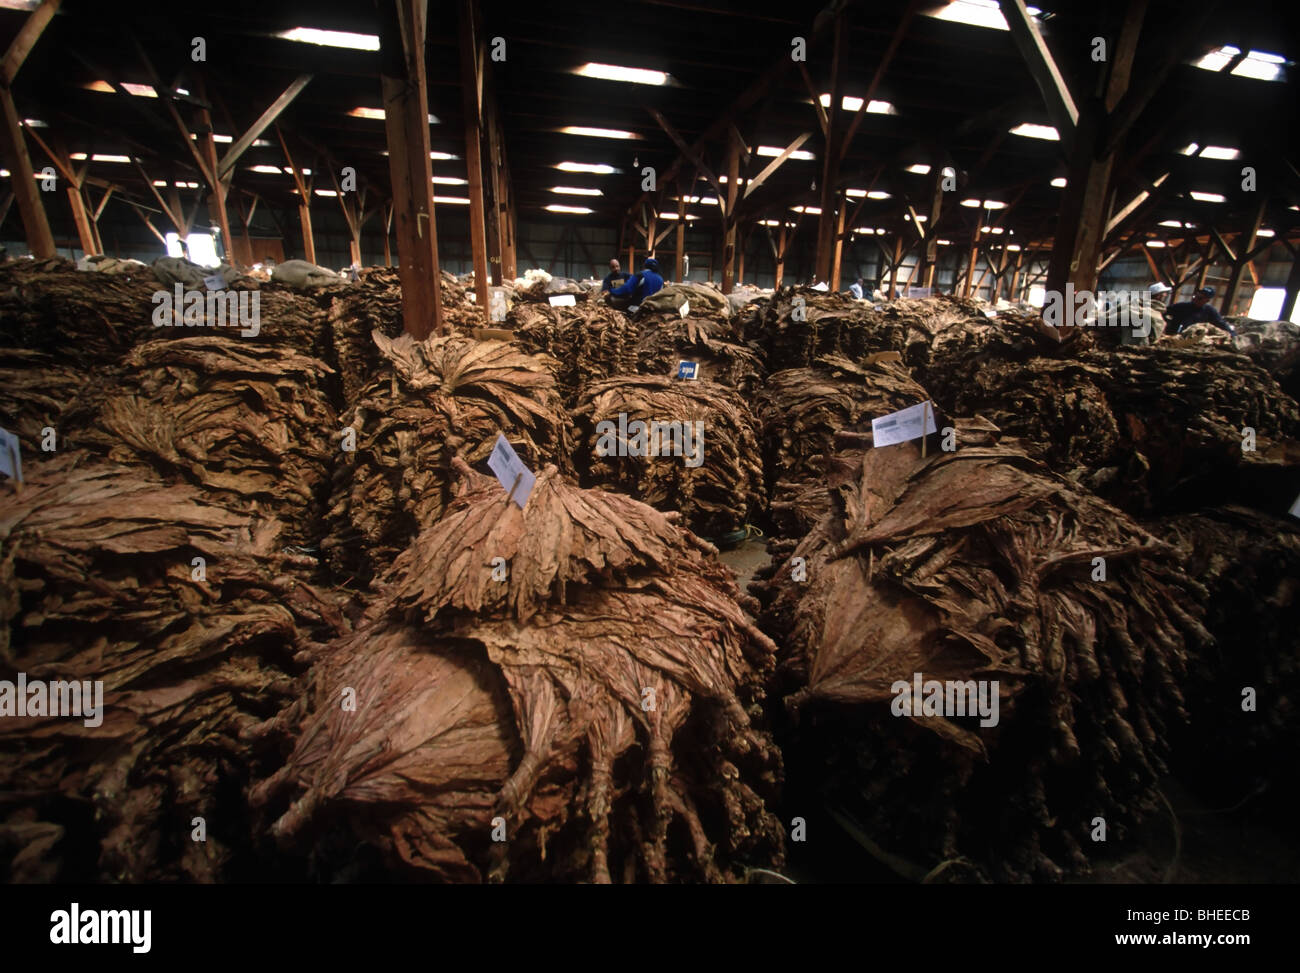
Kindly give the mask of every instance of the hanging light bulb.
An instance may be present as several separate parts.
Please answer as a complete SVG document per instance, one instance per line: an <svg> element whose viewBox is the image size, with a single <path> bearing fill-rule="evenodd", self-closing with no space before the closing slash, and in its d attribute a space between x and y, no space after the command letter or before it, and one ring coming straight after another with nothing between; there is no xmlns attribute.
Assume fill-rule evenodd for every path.
<svg viewBox="0 0 1300 973"><path fill-rule="evenodd" d="M810 188L812 191L816 191L817 187L816 180L814 179L811 184Z"/></svg>
<svg viewBox="0 0 1300 973"><path fill-rule="evenodd" d="M637 168L639 165L638 157L634 155L633 166L633 168Z"/></svg>

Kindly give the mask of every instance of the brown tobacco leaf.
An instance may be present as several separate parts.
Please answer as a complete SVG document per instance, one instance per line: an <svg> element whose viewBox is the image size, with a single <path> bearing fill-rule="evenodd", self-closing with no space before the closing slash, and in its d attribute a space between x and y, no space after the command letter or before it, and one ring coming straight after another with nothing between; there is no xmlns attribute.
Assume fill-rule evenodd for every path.
<svg viewBox="0 0 1300 973"><path fill-rule="evenodd" d="M805 494L818 491L821 480L831 472L837 447L834 434L845 431L871 431L870 420L927 400L928 394L899 366L890 362L864 366L833 355L818 360L817 368L786 369L770 376L760 393L757 406L770 494L772 519L778 531L787 536L801 536L826 512L823 504Z"/></svg>
<svg viewBox="0 0 1300 973"><path fill-rule="evenodd" d="M1118 835L1155 808L1155 787L1168 752L1168 728L1186 718L1182 689L1188 652L1212 641L1201 622L1205 590L1185 573L1175 552L1110 506L1052 476L1021 451L1005 447L969 447L923 459L915 442L864 453L857 480L832 492L832 512L793 552L806 561L806 582L795 581L789 560L759 590L768 603L764 627L784 644L783 669L789 704L800 716L786 755L793 766L830 764L809 786L860 816L860 824L884 847L932 862L963 854L1000 879L1059 878L1064 868L1085 867L1090 821L1101 815ZM998 680L1000 723L986 728L973 719L890 715L897 680L911 685L916 672L925 680ZM1093 581L1096 557L1105 558L1106 581Z"/></svg>
<svg viewBox="0 0 1300 973"><path fill-rule="evenodd" d="M0 496L0 678L13 682L21 671L30 680L103 680L103 723L92 727L76 716L0 719L0 790L8 795L0 819L1 875L8 880L214 881L260 860L247 831L248 810L236 796L250 774L264 776L280 762L274 748L244 744L238 734L296 699L302 667L294 658L313 638L329 638L346 630L339 604L306 581L315 564L274 552L278 524L233 513L186 484L165 484L144 468L110 465L83 454L63 453L30 471L23 491ZM195 815L206 818L208 842L190 842ZM204 557L206 578L196 580L192 561ZM34 859L28 841L41 842L46 851Z"/></svg>
<svg viewBox="0 0 1300 973"><path fill-rule="evenodd" d="M335 415L318 382L330 369L323 362L271 344L255 344L238 337L204 336L145 342L125 358L118 390L106 396L93 416L77 414L88 428L71 436L71 446L89 448L115 461L147 464L169 478L204 487L210 496L243 512L255 504L273 512L293 528L290 537L300 544L319 537L322 502L337 426Z"/></svg>
<svg viewBox="0 0 1300 973"><path fill-rule="evenodd" d="M549 356L554 361L558 385L567 405L571 405L575 396L588 383L615 375L633 373L637 368L636 347L640 336L638 327L624 313L594 302L586 302L569 308L525 303L514 306L507 316L507 324L515 330L515 342L524 350Z"/></svg>
<svg viewBox="0 0 1300 973"><path fill-rule="evenodd" d="M582 392L573 411L580 443L578 463L585 471L584 483L627 493L655 507L679 512L692 530L714 537L743 527L753 511L761 510L765 494L756 434L757 423L742 396L728 388L704 381L680 381L658 376L620 376L590 384ZM686 465L685 455L633 456L597 456L596 451L601 438L600 423L608 421L618 427L620 414L626 414L627 421L703 423L703 444L696 440L696 448L701 450L702 462L693 468Z"/></svg>
<svg viewBox="0 0 1300 973"><path fill-rule="evenodd" d="M457 456L471 463L484 462L502 432L529 467L534 469L549 461L570 468L568 425L548 361L498 341L479 342L464 336L435 337L419 343L406 334L392 340L378 331L373 336L386 367L339 423L356 431L356 450L339 454L329 515L331 531L323 545L337 571L367 579L399 553L421 528L437 521L453 493L452 462Z"/></svg>
<svg viewBox="0 0 1300 973"><path fill-rule="evenodd" d="M692 307L688 317L683 318L676 311L647 315L644 310L635 317L642 333L637 348L638 372L675 378L682 360L697 362L697 379L726 385L750 396L761 386L765 370L756 347L743 344L731 318L724 314L703 312Z"/></svg>
<svg viewBox="0 0 1300 973"><path fill-rule="evenodd" d="M457 464L464 492L397 560L362 629L327 648L316 671L314 698L286 767L255 790L254 801L277 810L275 830L286 842L339 823L383 851L387 861L438 879L736 881L747 862L781 862L782 826L764 806L780 776L780 757L749 717L776 649L742 611L731 574L705 553L700 542L648 507L616 494L579 490L550 466L542 471L524 509L506 501L500 485ZM343 686L358 690L355 713L338 704ZM507 559L508 580L491 580L495 557ZM304 715L301 706L275 721L285 727ZM493 842L492 830L504 826L508 838Z"/></svg>

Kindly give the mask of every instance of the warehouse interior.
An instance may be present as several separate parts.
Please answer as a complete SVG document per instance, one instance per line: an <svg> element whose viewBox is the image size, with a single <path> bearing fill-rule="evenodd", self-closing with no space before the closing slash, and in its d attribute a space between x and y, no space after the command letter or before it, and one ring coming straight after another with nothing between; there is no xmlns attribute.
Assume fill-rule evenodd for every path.
<svg viewBox="0 0 1300 973"><path fill-rule="evenodd" d="M153 1L0 0L0 874L6 882L1218 883L1295 881L1300 845L1289 822L1300 743L1300 180L1295 149L1297 10L1262 0L819 0L819 4L670 0L540 7L488 0L237 0L193 10ZM615 259L631 298L606 294Z"/></svg>

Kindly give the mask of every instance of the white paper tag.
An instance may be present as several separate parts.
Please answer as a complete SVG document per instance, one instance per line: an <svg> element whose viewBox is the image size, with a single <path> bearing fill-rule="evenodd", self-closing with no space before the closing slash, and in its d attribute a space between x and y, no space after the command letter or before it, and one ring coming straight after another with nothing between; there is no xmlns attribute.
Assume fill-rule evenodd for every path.
<svg viewBox="0 0 1300 973"><path fill-rule="evenodd" d="M549 304L554 307L567 306L576 306L576 297L571 294L564 294L562 295L553 295L548 298Z"/></svg>
<svg viewBox="0 0 1300 973"><path fill-rule="evenodd" d="M907 296L911 298L927 298L932 296L932 287L912 287L908 289Z"/></svg>
<svg viewBox="0 0 1300 973"><path fill-rule="evenodd" d="M523 509L536 481L536 476L528 470L504 436L500 433L488 460L488 465L512 499Z"/></svg>
<svg viewBox="0 0 1300 973"><path fill-rule="evenodd" d="M1300 518L1300 496L1297 496L1296 500L1290 508L1289 513L1293 516Z"/></svg>
<svg viewBox="0 0 1300 973"><path fill-rule="evenodd" d="M10 477L22 481L21 466L20 441L17 436L0 427L0 472Z"/></svg>
<svg viewBox="0 0 1300 973"><path fill-rule="evenodd" d="M220 274L216 274L204 278L204 284L207 290L212 291L217 291L225 289L227 285L224 277Z"/></svg>
<svg viewBox="0 0 1300 973"><path fill-rule="evenodd" d="M698 362L679 361L677 377L680 380L698 380Z"/></svg>
<svg viewBox="0 0 1300 973"><path fill-rule="evenodd" d="M679 309L679 313L682 318L686 318L689 314L690 308L689 301L684 301Z"/></svg>
<svg viewBox="0 0 1300 973"><path fill-rule="evenodd" d="M882 447L912 440L937 431L934 418L934 405L927 401L879 418L872 419L872 427L874 447Z"/></svg>

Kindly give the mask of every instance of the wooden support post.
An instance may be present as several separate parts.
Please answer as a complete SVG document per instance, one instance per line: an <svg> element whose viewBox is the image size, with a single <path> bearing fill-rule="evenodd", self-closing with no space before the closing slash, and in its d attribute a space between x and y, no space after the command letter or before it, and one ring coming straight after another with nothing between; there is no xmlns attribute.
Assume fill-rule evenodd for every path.
<svg viewBox="0 0 1300 973"><path fill-rule="evenodd" d="M477 307L486 322L489 312L489 279L484 194L481 153L482 85L479 69L480 47L475 28L475 0L460 0L459 42L460 72L463 112L465 123L465 162L468 176L470 237Z"/></svg>
<svg viewBox="0 0 1300 973"><path fill-rule="evenodd" d="M205 174L211 191L209 199L209 214L216 219L221 236L221 245L226 262L234 264L234 249L226 203L228 183L217 176L219 162L217 154L210 112L206 108L199 111L200 131L196 133L203 147L203 152L207 166Z"/></svg>
<svg viewBox="0 0 1300 973"><path fill-rule="evenodd" d="M392 200L389 200L386 207L384 241L384 251L385 267L392 267L391 246L390 241L394 208Z"/></svg>
<svg viewBox="0 0 1300 973"><path fill-rule="evenodd" d="M735 209L738 198L740 148L733 134L729 134L727 149L727 171L726 204L724 215L724 239L722 265L722 292L727 295L732 291L734 284L734 269L736 242L737 222Z"/></svg>
<svg viewBox="0 0 1300 973"><path fill-rule="evenodd" d="M778 234L777 252L775 258L774 289L780 289L782 285L787 244L787 236L785 222L781 219Z"/></svg>
<svg viewBox="0 0 1300 973"><path fill-rule="evenodd" d="M1259 230L1265 215L1267 199L1265 197L1260 203L1243 240L1239 238L1236 243L1236 255L1221 306L1221 312L1225 315L1231 314L1240 284L1243 272L1250 262L1250 254L1255 248Z"/></svg>
<svg viewBox="0 0 1300 973"><path fill-rule="evenodd" d="M849 30L842 12L836 15L834 26L834 44L831 69L830 104L820 188L820 210L815 261L815 274L819 282L830 282L832 270L839 171L844 126L840 120L842 93L842 72L848 57Z"/></svg>
<svg viewBox="0 0 1300 973"><path fill-rule="evenodd" d="M895 237L895 246L890 275L890 284L888 294L888 299L892 301L896 296L899 273L902 264L903 250L902 236L900 234Z"/></svg>
<svg viewBox="0 0 1300 973"><path fill-rule="evenodd" d="M316 263L316 257L310 209L310 202L315 174L314 170L311 178L305 178L300 168L294 161L289 151L282 132L277 124L276 129L283 153L298 192L298 208L304 252L304 259L312 263Z"/></svg>
<svg viewBox="0 0 1300 973"><path fill-rule="evenodd" d="M743 284L745 275L745 260L746 234L738 229L738 249L737 272L736 280L738 284Z"/></svg>
<svg viewBox="0 0 1300 973"><path fill-rule="evenodd" d="M833 249L833 255L829 285L831 293L840 291L841 275L841 265L843 250L845 219L847 210L847 195L839 195L837 199L837 211Z"/></svg>
<svg viewBox="0 0 1300 973"><path fill-rule="evenodd" d="M32 137L53 163L66 183L65 191L70 203L74 223L83 254L101 253L93 223L88 214L83 188L88 162L79 171L73 167L66 147L60 140L52 138L53 147L40 137L36 130L24 126L24 131Z"/></svg>
<svg viewBox="0 0 1300 973"><path fill-rule="evenodd" d="M21 120L9 89L3 86L0 90L0 109L3 113L3 122L0 126L0 149L12 173L11 180L24 229L29 250L38 260L55 256L56 249L22 130Z"/></svg>
<svg viewBox="0 0 1300 973"><path fill-rule="evenodd" d="M962 289L962 298L971 297L971 287L981 239L981 224L977 223L969 255L968 265ZM984 212L981 208L978 219L982 220Z"/></svg>
<svg viewBox="0 0 1300 973"><path fill-rule="evenodd" d="M1047 283L1048 291L1063 291L1068 282L1078 290L1095 290L1101 249L1106 229L1106 207L1114 156L1103 152L1113 112L1128 89L1138 36L1148 0L1130 0L1108 73L1097 98L1091 99L1078 114L1069 144L1069 167L1066 186L1063 191ZM1019 15L1024 6L1023 0L1002 0L1009 17L1008 3L1017 10L1015 20L1028 19ZM1055 118L1063 109L1055 96L1045 92ZM1068 97L1068 92L1056 92L1062 97ZM1019 29L1013 23L1013 35Z"/></svg>
<svg viewBox="0 0 1300 973"><path fill-rule="evenodd" d="M685 254L684 245L686 218L686 209L685 194L679 183L678 190L678 199L677 218L675 230L676 236L675 245L675 267L674 280L681 282L684 278L684 258Z"/></svg>
<svg viewBox="0 0 1300 973"><path fill-rule="evenodd" d="M430 151L426 73L426 25L427 3L423 0L393 0L381 3L380 37L381 83L390 171L396 217L399 265L402 288L404 330L420 341L432 332L444 334Z"/></svg>

